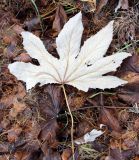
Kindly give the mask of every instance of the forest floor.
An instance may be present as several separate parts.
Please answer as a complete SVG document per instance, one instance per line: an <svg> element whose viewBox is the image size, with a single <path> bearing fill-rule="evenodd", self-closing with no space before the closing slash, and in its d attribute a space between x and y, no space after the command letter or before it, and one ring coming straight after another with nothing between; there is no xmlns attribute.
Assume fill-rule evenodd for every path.
<svg viewBox="0 0 139 160"><path fill-rule="evenodd" d="M114 36L111 44L106 54L110 56L113 52L124 51L132 54L132 56L126 59L118 69L117 71L111 74L128 81L128 84L112 89L101 90L99 89L91 89L87 92L80 91L72 86L65 85L69 105L73 115L74 121L74 126L73 131L74 139L82 139L84 135L94 129L101 130L105 132L94 141L78 145L75 143L75 160L139 160L139 4L138 0L121 0L121 6L117 10L118 0L100 0L96 2L95 0L79 0L75 1L71 0L35 0L2 0L0 3L0 160L68 160L72 159L71 141L70 127L71 129L71 119L65 101L63 93L59 85L45 85L41 87L37 85L27 93L26 89L26 85L23 81L19 81L9 72L8 67L9 64L17 61L30 62L37 65L38 62L30 57L23 48L22 42L22 38L19 34L21 30L25 30L31 32L40 37L51 55L57 56L55 40L61 30L66 22L77 13L81 11L83 16L84 34L83 32L82 42L92 35L96 33L110 21L114 19Z"/></svg>

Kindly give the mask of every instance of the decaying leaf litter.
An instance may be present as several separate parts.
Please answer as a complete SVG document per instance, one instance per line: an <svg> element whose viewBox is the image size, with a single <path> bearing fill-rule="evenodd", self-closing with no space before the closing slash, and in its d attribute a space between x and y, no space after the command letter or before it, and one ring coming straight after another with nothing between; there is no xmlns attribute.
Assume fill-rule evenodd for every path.
<svg viewBox="0 0 139 160"><path fill-rule="evenodd" d="M37 85L27 93L26 89L26 85L23 81L19 81L8 71L8 65L17 61L31 63L34 65L39 65L39 61L29 56L22 46L22 39L19 34L21 31L26 30L40 37L48 51L55 57L59 58L57 53L55 40L63 26L71 17L82 11L84 30L81 43L81 47L86 39L95 34L112 20L114 20L114 35L112 43L108 49L107 56L118 51L131 53L132 55L123 62L121 67L115 72L108 73L106 76L115 76L129 82L125 85L114 89L105 90L91 89L86 93L68 85L65 86L68 102L73 115L74 123L73 134L75 142L78 140L82 141L84 135L86 135L94 129L102 131L104 133L94 141L80 144L74 144L75 150L74 159L138 159L138 133L139 131L138 122L138 63L139 59L138 54L138 3L129 1L127 8L122 7L118 11L114 11L118 4L116 1L100 1L96 3L92 1L80 1L76 2L70 1L47 2L42 0L41 3L35 2L39 12L39 16L34 6L34 3L25 1L21 2L16 1L11 3L5 2L1 5L1 41L0 55L1 61L1 82L0 125L1 131L0 137L1 141L0 148L1 159L70 159L72 156L70 133L71 123L69 112L67 108L62 90L59 85L51 84L45 85L41 87Z"/></svg>

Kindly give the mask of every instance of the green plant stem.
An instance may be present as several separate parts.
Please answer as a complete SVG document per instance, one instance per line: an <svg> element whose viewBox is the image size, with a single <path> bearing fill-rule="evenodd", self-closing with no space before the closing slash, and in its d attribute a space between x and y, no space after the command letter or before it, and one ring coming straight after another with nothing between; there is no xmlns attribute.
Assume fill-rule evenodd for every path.
<svg viewBox="0 0 139 160"><path fill-rule="evenodd" d="M75 160L74 153L74 142L73 133L74 121L72 113L68 102L67 96L64 85L62 85L62 87L65 99L67 107L68 107L68 111L71 118L71 144L72 152L72 156L73 160Z"/></svg>
<svg viewBox="0 0 139 160"><path fill-rule="evenodd" d="M43 32L43 28L41 16L39 12L38 8L34 0L30 0L32 3L34 7L40 21L40 24L42 32Z"/></svg>
<svg viewBox="0 0 139 160"><path fill-rule="evenodd" d="M121 52L133 45L134 44L130 43L126 45L117 52ZM137 43L139 42L139 41L138 39L137 41L134 42Z"/></svg>

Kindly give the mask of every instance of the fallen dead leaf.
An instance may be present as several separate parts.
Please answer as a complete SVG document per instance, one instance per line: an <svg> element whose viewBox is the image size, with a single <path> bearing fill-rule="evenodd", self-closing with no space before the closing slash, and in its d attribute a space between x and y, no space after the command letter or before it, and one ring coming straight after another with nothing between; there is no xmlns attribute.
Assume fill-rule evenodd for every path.
<svg viewBox="0 0 139 160"><path fill-rule="evenodd" d="M85 13L89 13L89 12L95 12L96 9L96 0L81 0L78 2L79 3L78 5L80 5L82 10L84 11ZM79 2L80 2L80 3Z"/></svg>
<svg viewBox="0 0 139 160"><path fill-rule="evenodd" d="M23 151L18 151L16 152L15 152L14 156L16 159L17 160L28 160L30 157L31 153ZM34 158L35 160L35 157Z"/></svg>
<svg viewBox="0 0 139 160"><path fill-rule="evenodd" d="M3 41L4 43L9 45L12 41L12 37L7 35L6 35L3 37Z"/></svg>
<svg viewBox="0 0 139 160"><path fill-rule="evenodd" d="M139 118L137 118L134 123L134 129L137 131L139 131Z"/></svg>
<svg viewBox="0 0 139 160"><path fill-rule="evenodd" d="M138 88L139 84L139 83L132 83L134 84L129 84L118 91L118 97L124 101L129 104L129 103L134 105L135 103L139 103L139 86Z"/></svg>
<svg viewBox="0 0 139 160"><path fill-rule="evenodd" d="M15 117L24 110L25 110L26 106L27 107L25 103L21 102L19 102L15 97L14 101L13 106L10 111L9 115L14 118Z"/></svg>
<svg viewBox="0 0 139 160"><path fill-rule="evenodd" d="M10 124L10 120L5 118L1 121L1 124L2 128L6 129Z"/></svg>
<svg viewBox="0 0 139 160"><path fill-rule="evenodd" d="M4 155L0 156L0 160L7 160L8 157L10 157L10 154L6 154L8 155Z"/></svg>
<svg viewBox="0 0 139 160"><path fill-rule="evenodd" d="M90 131L92 127L88 122L84 120L85 121L79 121L81 122L77 125L76 129L76 133L77 137L81 137L82 136L86 133Z"/></svg>
<svg viewBox="0 0 139 160"><path fill-rule="evenodd" d="M34 152L34 151L39 149L41 144L38 139L39 133L40 135L41 127L35 120L33 121L31 121L27 123L31 126L26 126L25 131L24 129L25 135L25 137L27 141L25 147L24 145L25 150L26 148L31 151Z"/></svg>
<svg viewBox="0 0 139 160"><path fill-rule="evenodd" d="M55 151L54 152L51 148L50 150L47 146L47 152L45 152L45 156L42 158L45 160L61 160L61 157L59 153Z"/></svg>
<svg viewBox="0 0 139 160"><path fill-rule="evenodd" d="M120 149L110 149L110 153L109 153L112 158L111 160L124 160L131 159L134 155L133 150L125 151L122 152Z"/></svg>
<svg viewBox="0 0 139 160"><path fill-rule="evenodd" d="M119 75L121 72L121 74L126 71L131 71L132 72L139 73L139 55L133 54L135 55L133 55L125 60L122 64L119 71L118 72Z"/></svg>
<svg viewBox="0 0 139 160"><path fill-rule="evenodd" d="M53 85L48 85L44 90L45 97L42 98L43 95L39 95L38 97L38 101L40 105L40 111L43 116L44 114L44 118L48 120L50 120L54 118L57 118L59 112L61 107L60 105L61 101L61 87Z"/></svg>
<svg viewBox="0 0 139 160"><path fill-rule="evenodd" d="M137 154L138 150L138 145L137 132L133 131L126 131L125 133L121 134L122 135L117 138L119 139L111 139L110 146L110 156L115 159L121 160L125 160L130 159L136 154Z"/></svg>
<svg viewBox="0 0 139 160"><path fill-rule="evenodd" d="M36 17L28 21L26 21L24 22L24 26L27 27L28 31L31 31L34 27L40 23L40 18L37 17L36 19Z"/></svg>
<svg viewBox="0 0 139 160"><path fill-rule="evenodd" d="M76 93L75 95L70 95L68 96L68 100L71 110L75 110L78 109L83 106L86 100L86 95L82 92L78 92L80 93Z"/></svg>
<svg viewBox="0 0 139 160"><path fill-rule="evenodd" d="M117 12L117 10L121 8L122 9L126 9L126 11L129 7L128 0L119 0L119 2L116 8L115 7L115 12Z"/></svg>
<svg viewBox="0 0 139 160"><path fill-rule="evenodd" d="M129 117L129 112L126 110L121 110L118 114L118 120L119 120L125 123L126 121L127 123L127 119L128 120L130 116Z"/></svg>
<svg viewBox="0 0 139 160"><path fill-rule="evenodd" d="M18 34L18 35L21 34L22 31L23 33L24 29L19 25L15 25L13 28L14 32Z"/></svg>
<svg viewBox="0 0 139 160"><path fill-rule="evenodd" d="M17 98L21 99L26 95L26 91L25 88L21 82L19 82L19 83L15 85L12 91L8 96L8 94L2 97L1 101L0 102L0 103L8 108L9 107L14 103L15 99L19 99Z"/></svg>
<svg viewBox="0 0 139 160"><path fill-rule="evenodd" d="M99 14L102 9L105 5L107 5L108 0L100 0L98 5L97 6L96 12L94 13Z"/></svg>
<svg viewBox="0 0 139 160"><path fill-rule="evenodd" d="M15 56L16 42L12 41L7 47L6 49L5 47L4 54L5 54L7 58L11 59Z"/></svg>
<svg viewBox="0 0 139 160"><path fill-rule="evenodd" d="M67 21L67 16L65 12L63 7L60 5L59 5L56 11L55 18L53 22L53 24L52 28L55 32L56 30L56 35L60 32L64 25Z"/></svg>
<svg viewBox="0 0 139 160"><path fill-rule="evenodd" d="M122 131L121 130L121 128L118 120L115 116L112 110L104 108L102 110L101 108L100 119L101 123L107 125L109 127L111 127L109 128L118 132Z"/></svg>
<svg viewBox="0 0 139 160"><path fill-rule="evenodd" d="M58 114L60 110L61 106L60 107L61 97L61 87L54 85L49 85L39 89L41 89L41 91L35 97L35 102L39 105L36 107L40 110L38 110L40 116L38 117L40 121L39 126L40 124L40 132L38 136L38 141L40 145L41 149L46 157L48 158L47 156L49 148L55 148L58 144L57 137L57 133L59 129L59 127L57 121Z"/></svg>
<svg viewBox="0 0 139 160"><path fill-rule="evenodd" d="M63 160L69 160L72 155L72 153L71 148L66 148L63 152L61 157L62 159Z"/></svg>
<svg viewBox="0 0 139 160"><path fill-rule="evenodd" d="M128 84L127 84L118 91L118 97L128 103L133 103L131 104L138 103L139 103L139 86L138 88L139 84L139 56L137 55L133 55L133 56L124 61L124 62L121 67L117 74L122 78L123 78L123 79L128 81Z"/></svg>
<svg viewBox="0 0 139 160"><path fill-rule="evenodd" d="M17 61L26 62L27 63L32 61L32 58L26 53L22 53L13 59L15 60L13 61Z"/></svg>
<svg viewBox="0 0 139 160"><path fill-rule="evenodd" d="M9 143L2 143L1 141L0 146L0 155L3 153L8 153L9 151Z"/></svg>
<svg viewBox="0 0 139 160"><path fill-rule="evenodd" d="M135 160L139 160L139 156L137 156L136 155Z"/></svg>
<svg viewBox="0 0 139 160"><path fill-rule="evenodd" d="M41 144L42 142L42 147L41 147L44 153L45 153L48 147L48 146L54 148L55 148L56 145L57 147L58 142L56 138L56 134L58 130L58 128L59 128L57 123L55 119L53 120L52 120L47 123L46 124L41 131L39 135L39 140Z"/></svg>
<svg viewBox="0 0 139 160"><path fill-rule="evenodd" d="M12 143L17 141L19 137L20 133L21 135L22 129L22 128L17 125L16 126L9 130L8 129L8 133L7 137L9 142Z"/></svg>

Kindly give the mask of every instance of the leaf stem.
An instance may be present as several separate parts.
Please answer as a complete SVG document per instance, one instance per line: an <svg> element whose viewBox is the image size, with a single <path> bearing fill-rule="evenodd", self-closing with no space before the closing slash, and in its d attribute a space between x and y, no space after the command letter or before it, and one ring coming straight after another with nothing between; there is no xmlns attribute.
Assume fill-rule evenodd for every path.
<svg viewBox="0 0 139 160"><path fill-rule="evenodd" d="M68 107L69 114L71 118L71 144L72 152L72 156L73 160L75 160L74 153L74 142L73 133L74 121L72 113L69 105L67 96L64 85L62 85L62 87L65 99L67 107Z"/></svg>

